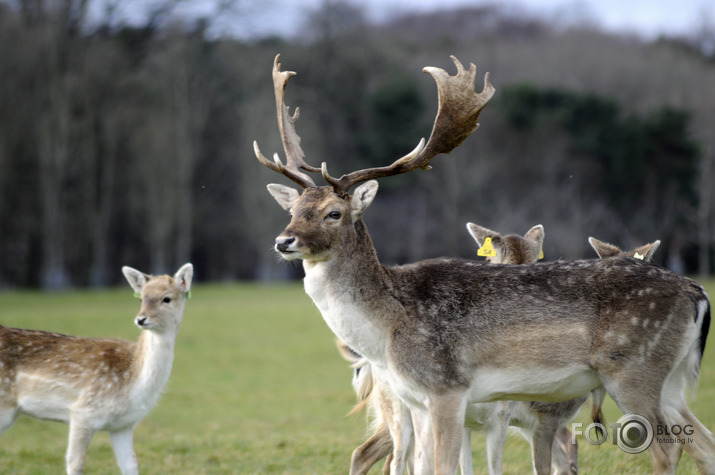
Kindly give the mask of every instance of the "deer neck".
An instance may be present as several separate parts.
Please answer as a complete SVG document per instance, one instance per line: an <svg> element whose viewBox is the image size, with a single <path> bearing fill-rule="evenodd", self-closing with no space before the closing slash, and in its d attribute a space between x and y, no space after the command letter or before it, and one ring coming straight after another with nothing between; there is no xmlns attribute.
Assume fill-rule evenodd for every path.
<svg viewBox="0 0 715 475"><path fill-rule="evenodd" d="M306 292L316 304L328 326L343 341L372 361L378 362L385 359L386 338L387 330L390 326L390 312L385 312L383 303L388 295L389 283L386 271L379 261L368 232L367 228L361 219L354 224L354 233L348 233L341 237L339 249L326 260L320 261L303 260L305 275L304 283Z"/></svg>
<svg viewBox="0 0 715 475"><path fill-rule="evenodd" d="M136 399L138 403L150 409L157 401L163 388L169 377L173 363L175 342L178 331L173 329L162 333L146 330L142 331L135 350L133 366L132 370L134 379L130 392L132 397Z"/></svg>

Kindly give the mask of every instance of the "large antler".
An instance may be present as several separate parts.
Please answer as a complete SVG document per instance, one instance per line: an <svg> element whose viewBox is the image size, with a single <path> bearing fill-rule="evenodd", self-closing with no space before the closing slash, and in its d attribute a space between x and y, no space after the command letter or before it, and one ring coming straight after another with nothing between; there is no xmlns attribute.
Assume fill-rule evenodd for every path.
<svg viewBox="0 0 715 475"><path fill-rule="evenodd" d="M471 63L468 72L455 57L450 56L457 68L457 74L451 77L444 69L433 67L426 67L422 70L432 75L437 85L439 102L437 115L427 145L423 138L414 150L389 166L365 169L352 172L337 179L329 175L325 161L320 169L309 165L304 160L305 156L300 146L300 138L296 133L294 125L299 116L299 107L291 117L283 99L287 80L297 73L290 71L280 72L280 54L274 60L273 76L279 127L286 156L286 166L282 163L278 155L274 153L274 162L269 161L262 154L255 140L254 150L259 161L269 168L286 176L305 188L315 186L314 180L300 170L311 172L321 172L325 180L332 186L336 193L346 194L353 185L371 179L404 173L420 168L428 170L431 159L442 153L448 153L461 144L479 125L477 121L481 110L491 98L495 91L489 80L489 73L485 74L483 91L477 94L474 88L477 67Z"/></svg>
<svg viewBox="0 0 715 475"><path fill-rule="evenodd" d="M477 94L474 88L476 73L476 66L470 63L470 68L467 72L457 58L450 56L457 68L457 74L451 77L444 69L433 67L425 67L422 71L431 74L437 83L439 102L438 111L429 140L425 146L423 138L414 150L407 155L397 160L391 166L365 169L352 172L337 179L328 175L326 163L322 163L322 173L326 181L339 193L346 193L353 185L370 179L395 175L408 172L418 168L428 170L430 160L441 153L448 153L461 144L478 126L479 113L496 91L489 80L489 72L485 75L483 92Z"/></svg>
<svg viewBox="0 0 715 475"><path fill-rule="evenodd" d="M284 102L284 94L287 81L297 73L290 71L281 71L280 54L274 58L273 79L279 128L286 157L286 165L282 163L277 153L275 153L273 162L267 159L261 152L255 140L253 144L256 156L260 162L269 168L284 175L305 188L315 186L314 180L299 170L311 172L321 172L320 168L310 166L304 160L305 155L300 146L301 139L295 131L295 123L299 117L299 108L296 108L293 115L289 115L289 109Z"/></svg>

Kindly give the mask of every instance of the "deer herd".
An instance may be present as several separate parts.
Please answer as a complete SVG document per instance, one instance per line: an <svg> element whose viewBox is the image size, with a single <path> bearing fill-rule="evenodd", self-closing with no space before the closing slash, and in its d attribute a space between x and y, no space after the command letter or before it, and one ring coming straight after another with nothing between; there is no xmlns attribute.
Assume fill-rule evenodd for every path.
<svg viewBox="0 0 715 475"><path fill-rule="evenodd" d="M430 168L432 158L455 149L477 128L479 114L495 92L486 73L482 92L475 92L476 66L466 69L455 57L456 76L436 67L423 68L436 81L439 104L431 136L388 166L353 171L338 178L330 175L325 162L320 168L307 164L295 127L300 109L291 114L284 101L285 84L296 73L282 70L278 55L272 68L278 123L286 159L267 160L254 141L254 154L263 165L295 182L301 189L270 183L267 190L290 216L290 222L275 240L274 250L286 260L302 260L305 290L336 337L341 354L351 363L359 408L366 408L372 419L370 438L353 452L349 473L362 475L384 458L383 473L472 474L471 431L485 431L489 474L500 474L507 429L512 426L531 443L534 473L572 474L578 471L578 447L567 425L590 397L592 421L602 423L601 407L607 394L624 414L638 414L654 427L690 425L694 431L687 445L654 439L648 449L655 474L674 474L684 448L702 473L715 473L715 437L688 409L685 392L696 387L710 322L710 305L704 289L694 281L649 262L660 241L625 252L615 246L588 238L600 259L541 261L545 229L539 224L522 236L500 234L470 222L466 226L486 260L436 258L398 266L381 265L362 217L378 192L377 178ZM171 371L175 343L191 284L194 268L187 263L172 276L149 276L127 266L122 270L132 288L141 296L141 310L133 321L142 331L137 343L120 340L76 337L40 331L0 327L0 433L21 414L69 423L66 472L82 473L89 443L95 431L108 431L118 465L124 474L139 473L132 440L134 428L156 403ZM318 186L312 178L319 174L327 185Z"/></svg>

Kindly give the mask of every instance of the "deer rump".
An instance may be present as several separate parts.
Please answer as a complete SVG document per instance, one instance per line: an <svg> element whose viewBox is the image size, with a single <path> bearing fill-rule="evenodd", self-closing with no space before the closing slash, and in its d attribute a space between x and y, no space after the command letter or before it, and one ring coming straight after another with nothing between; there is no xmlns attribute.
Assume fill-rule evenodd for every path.
<svg viewBox="0 0 715 475"><path fill-rule="evenodd" d="M388 348L400 349L387 355L396 372L415 384L437 392L468 390L471 402L484 402L502 399L560 401L578 397L603 384L601 377L616 379L619 374L659 371L661 381L692 349L697 355L695 366L699 365L709 324L709 312L700 312L697 306L710 307L703 289L694 282L667 270L631 258L615 257L610 259L543 263L520 266L496 265L458 259L436 259L385 269L393 285L392 296L404 310L391 332ZM411 399L396 383L398 393ZM698 367L689 369L697 379Z"/></svg>

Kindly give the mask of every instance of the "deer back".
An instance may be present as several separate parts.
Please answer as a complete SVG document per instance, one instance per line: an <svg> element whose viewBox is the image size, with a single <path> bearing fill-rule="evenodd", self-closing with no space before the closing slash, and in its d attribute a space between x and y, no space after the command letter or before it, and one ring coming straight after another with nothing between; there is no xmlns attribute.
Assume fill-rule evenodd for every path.
<svg viewBox="0 0 715 475"><path fill-rule="evenodd" d="M507 368L569 367L576 364L586 367L637 361L657 354L664 357L684 338L686 325L692 324L696 306L708 300L701 287L691 280L636 259L616 257L607 259L541 263L521 266L489 265L458 259L438 259L392 268L390 272L394 295L405 310L395 325L392 348L400 348L390 355L403 372L416 380L428 381L436 388L451 388L469 385L476 367ZM428 370L417 362L425 360L425 354L435 361L442 372Z"/></svg>

